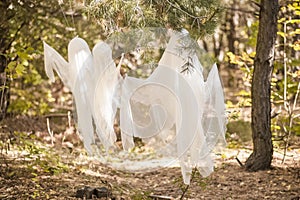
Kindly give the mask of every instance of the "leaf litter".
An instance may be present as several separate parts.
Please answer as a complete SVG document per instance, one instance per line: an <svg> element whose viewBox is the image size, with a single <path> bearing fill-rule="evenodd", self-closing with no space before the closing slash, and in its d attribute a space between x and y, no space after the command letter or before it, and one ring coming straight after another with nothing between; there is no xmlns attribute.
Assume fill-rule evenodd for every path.
<svg viewBox="0 0 300 200"><path fill-rule="evenodd" d="M225 148L221 154L216 155L216 164L215 171L208 177L204 178L196 173L186 193L181 197L186 187L182 182L180 167L161 168L155 171L140 173L133 173L115 170L87 156L74 130L66 129L66 124L52 126L55 136L54 146L50 142L45 118L29 119L24 117L17 119L13 118L1 122L0 137L0 199L88 199L87 196L78 196L78 191L89 187L91 191L89 199L209 199L254 199L277 199L300 200L300 145L295 145L289 149L285 162L282 164L283 151L279 149L274 149L274 155L271 169L266 171L248 172L238 163L236 157L243 164L251 152L251 145L244 145L238 148ZM26 138L20 138L18 134L24 133L29 142L25 144ZM97 190L104 193L96 195ZM293 144L299 144L298 138Z"/></svg>

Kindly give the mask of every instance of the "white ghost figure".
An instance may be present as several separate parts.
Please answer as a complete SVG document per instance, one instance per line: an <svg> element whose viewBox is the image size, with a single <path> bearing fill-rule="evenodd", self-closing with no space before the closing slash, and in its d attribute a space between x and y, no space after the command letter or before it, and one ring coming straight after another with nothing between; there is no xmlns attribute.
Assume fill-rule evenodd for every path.
<svg viewBox="0 0 300 200"><path fill-rule="evenodd" d="M113 94L115 89L119 83L120 76L111 55L111 49L106 43L102 42L97 44L93 49L93 55L91 52L87 44L83 39L76 37L70 41L68 48L68 58L69 62L67 62L52 48L44 42L45 71L51 81L55 81L53 70L55 70L63 82L71 91L74 97L76 106L79 133L82 137L85 147L90 154L92 153L92 147L91 145L95 143L94 132L94 123L96 127L96 132L102 144L107 148L111 147L116 140L116 136L113 130L113 121L115 117L117 103Z"/></svg>
<svg viewBox="0 0 300 200"><path fill-rule="evenodd" d="M202 67L195 52L193 54L189 49L185 50L181 48L182 43L188 41L188 35L185 33L175 35L171 38L163 55L157 67L151 75L145 80L129 77L125 78L122 88L122 94L120 111L123 148L128 149L134 147L133 137L141 137L146 144L151 140L151 145L155 144L156 148L168 145L173 152L167 153L178 158L181 166L184 183L189 184L192 168L197 167L200 172L203 176L208 176L213 170L213 161L210 154L218 141L225 141L224 135L226 126L224 100L221 83L218 75L218 71L216 65L214 65L205 83L202 72ZM190 64L194 71L187 74L182 74L182 65ZM174 141L168 142L163 141L171 135Z"/></svg>
<svg viewBox="0 0 300 200"><path fill-rule="evenodd" d="M62 81L73 93L75 100L78 117L78 128L84 142L85 147L91 154L92 150L91 145L95 143L94 128L101 143L107 150L111 147L115 147L116 136L113 127L117 109L120 108L120 124L123 149L127 151L135 147L134 137L140 138L145 146L153 149L158 156L162 157L167 156L178 160L181 167L184 183L189 184L193 168L197 168L202 176L208 176L213 170L213 159L211 154L217 144L225 144L226 120L224 98L221 83L216 65L213 66L205 82L203 75L203 69L196 52L184 46L191 40L187 32L173 33L155 71L146 79L140 79L128 76L122 78L119 73L119 68L114 63L110 46L104 42L97 43L91 53L85 41L79 38L74 38L69 45L69 62L65 61L56 51L44 43L45 55L45 66L46 72L50 79L54 81L53 69L57 72Z"/></svg>

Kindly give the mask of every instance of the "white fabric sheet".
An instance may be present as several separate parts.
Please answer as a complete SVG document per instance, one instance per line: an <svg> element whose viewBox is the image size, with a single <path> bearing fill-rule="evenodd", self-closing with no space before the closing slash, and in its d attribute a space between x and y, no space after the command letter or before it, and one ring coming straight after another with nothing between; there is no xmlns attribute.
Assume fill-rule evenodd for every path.
<svg viewBox="0 0 300 200"><path fill-rule="evenodd" d="M196 166L202 176L208 176L213 170L213 159L211 153L217 144L225 144L225 136L226 121L224 99L221 82L219 78L217 66L213 66L205 82L203 76L203 69L195 51L180 47L190 38L187 33L173 33L155 71L146 79L140 79L128 76L121 77L112 57L112 50L108 44L101 42L96 45L91 53L87 44L83 39L75 38L70 42L68 50L68 63L53 49L44 42L45 69L49 78L54 82L54 75L53 70L55 70L66 86L72 91L75 100L78 120L78 130L82 137L85 147L89 153L93 154L92 147L95 143L94 129L95 125L96 136L107 151L111 148L116 148L117 137L113 127L118 107L120 111L120 125L123 150L127 152L136 147L134 137L140 138L144 146L152 149L158 157L172 157L179 160L185 184L190 183L192 169ZM191 71L186 73L182 72L185 65L190 65Z"/></svg>

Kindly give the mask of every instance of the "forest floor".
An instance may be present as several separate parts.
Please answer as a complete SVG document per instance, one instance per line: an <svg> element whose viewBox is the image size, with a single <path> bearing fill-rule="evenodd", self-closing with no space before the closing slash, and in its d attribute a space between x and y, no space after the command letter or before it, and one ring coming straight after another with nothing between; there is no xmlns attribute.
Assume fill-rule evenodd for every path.
<svg viewBox="0 0 300 200"><path fill-rule="evenodd" d="M275 148L272 169L258 172L247 172L237 161L236 156L243 164L251 152L251 144L227 145L232 148L225 148L221 155L216 157L216 164L215 171L209 176L205 178L196 173L188 189L186 185L182 184L181 171L178 167L160 169L155 171L143 173L131 173L114 170L88 157L78 139L72 127L62 129L57 124L67 126L65 121L52 119L49 126L55 133L54 142L52 146L47 127L46 118L37 118L15 117L1 122L0 135L0 199L81 199L76 197L84 187L97 188L107 194L102 199L181 199L185 190L184 199L248 199L275 199L300 200L300 138L296 138L288 152L284 163L282 165L283 151Z"/></svg>

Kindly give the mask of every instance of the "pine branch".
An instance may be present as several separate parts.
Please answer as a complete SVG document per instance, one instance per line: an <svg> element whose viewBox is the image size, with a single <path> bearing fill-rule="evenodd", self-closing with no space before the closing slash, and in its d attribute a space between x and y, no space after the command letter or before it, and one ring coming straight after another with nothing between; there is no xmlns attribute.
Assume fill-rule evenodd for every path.
<svg viewBox="0 0 300 200"><path fill-rule="evenodd" d="M168 0L166 0L170 5L183 13L190 17L194 19L200 19L200 18L199 16L195 16L195 15L190 13L187 9L176 0L173 1L180 7L178 7L174 4Z"/></svg>

